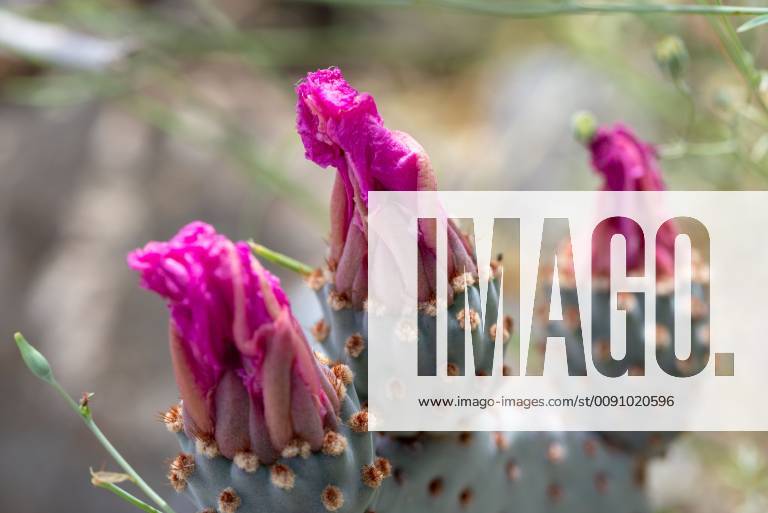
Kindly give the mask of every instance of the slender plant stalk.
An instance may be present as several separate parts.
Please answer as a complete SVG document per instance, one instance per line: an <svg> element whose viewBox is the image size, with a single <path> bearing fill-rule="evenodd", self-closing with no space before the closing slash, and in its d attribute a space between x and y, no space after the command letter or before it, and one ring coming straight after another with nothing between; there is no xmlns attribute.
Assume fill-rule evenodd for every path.
<svg viewBox="0 0 768 513"><path fill-rule="evenodd" d="M32 373L53 387L65 401L81 418L91 432L111 456L142 492L156 504L163 513L176 513L162 497L149 486L117 450L94 422L90 408L86 401L79 403L74 400L58 382L55 378L49 363L45 357L27 341L21 333L15 333L15 341L23 359Z"/></svg>
<svg viewBox="0 0 768 513"><path fill-rule="evenodd" d="M113 493L118 497L126 502L147 513L162 513L161 511L137 498L128 492L113 483L95 480L91 480L93 485L104 489Z"/></svg>
<svg viewBox="0 0 768 513"><path fill-rule="evenodd" d="M314 270L312 267L286 255L270 249L251 240L248 243L253 253L257 256L286 268L305 277L311 274Z"/></svg>
<svg viewBox="0 0 768 513"><path fill-rule="evenodd" d="M418 5L429 5L462 9L484 14L492 14L516 17L538 17L560 15L615 14L627 13L642 14L711 15L759 15L768 14L768 7L679 4L645 3L597 3L571 2L554 4L512 1L468 0L299 0L307 2L368 6L403 7Z"/></svg>

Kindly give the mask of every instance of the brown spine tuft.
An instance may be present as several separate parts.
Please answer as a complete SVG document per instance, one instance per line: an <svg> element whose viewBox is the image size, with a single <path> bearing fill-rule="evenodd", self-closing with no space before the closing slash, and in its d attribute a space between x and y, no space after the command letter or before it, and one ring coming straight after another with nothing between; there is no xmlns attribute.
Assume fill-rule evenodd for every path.
<svg viewBox="0 0 768 513"><path fill-rule="evenodd" d="M361 410L351 415L347 423L350 428L354 431L359 433L363 433L368 431L368 412L365 410Z"/></svg>
<svg viewBox="0 0 768 513"><path fill-rule="evenodd" d="M236 453L233 460L236 466L242 470L248 473L254 473L258 469L259 465L259 461L255 454L248 452L242 451Z"/></svg>
<svg viewBox="0 0 768 513"><path fill-rule="evenodd" d="M279 463L273 465L270 469L270 477L273 484L279 488L289 491L294 487L295 481L295 474L288 466Z"/></svg>
<svg viewBox="0 0 768 513"><path fill-rule="evenodd" d="M345 350L350 357L355 358L359 357L365 349L365 341L359 333L354 333L348 338L345 343Z"/></svg>
<svg viewBox="0 0 768 513"><path fill-rule="evenodd" d="M384 478L381 471L374 465L364 465L361 469L361 478L363 483L367 486L374 489L378 488L381 484Z"/></svg>
<svg viewBox="0 0 768 513"><path fill-rule="evenodd" d="M374 464L378 470L382 473L383 478L388 478L392 473L392 467L391 462L387 459L383 457L378 457L374 462Z"/></svg>
<svg viewBox="0 0 768 513"><path fill-rule="evenodd" d="M332 371L336 378L340 380L343 384L348 386L352 383L354 378L354 374L350 368L346 365L342 364L337 364L332 367Z"/></svg>
<svg viewBox="0 0 768 513"><path fill-rule="evenodd" d="M334 456L339 456L344 453L347 447L347 439L342 435L334 431L327 431L324 436L322 447L322 452L327 455Z"/></svg>
<svg viewBox="0 0 768 513"><path fill-rule="evenodd" d="M326 510L331 511L335 511L341 508L344 503L344 497L342 491L337 486L331 485L327 485L321 494L321 501Z"/></svg>
<svg viewBox="0 0 768 513"><path fill-rule="evenodd" d="M235 513L241 504L241 500L234 489L232 487L228 487L219 494L218 503L218 508L220 513Z"/></svg>
<svg viewBox="0 0 768 513"><path fill-rule="evenodd" d="M178 433L183 430L183 419L180 405L174 405L165 412L160 414L160 419L165 425L169 432Z"/></svg>

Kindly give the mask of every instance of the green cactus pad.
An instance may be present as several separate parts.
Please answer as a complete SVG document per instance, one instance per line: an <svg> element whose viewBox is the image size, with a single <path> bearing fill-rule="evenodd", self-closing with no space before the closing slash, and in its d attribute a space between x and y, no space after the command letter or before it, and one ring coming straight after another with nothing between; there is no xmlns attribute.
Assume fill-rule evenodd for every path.
<svg viewBox="0 0 768 513"><path fill-rule="evenodd" d="M359 409L354 390L350 387L342 406L337 433L347 441L334 447L328 446L329 451L303 452L297 448L295 456L282 458L272 465L260 465L252 459L238 458L231 460L216 454L215 448L206 448L201 442L188 438L181 429L177 434L182 450L181 462L195 462L179 472L180 463L171 466L171 483L189 497L199 509L225 513L277 513L284 512L325 513L332 510L341 513L360 513L365 512L377 489L364 483L363 469L375 463L371 433L357 432L348 425L348 421Z"/></svg>
<svg viewBox="0 0 768 513"><path fill-rule="evenodd" d="M389 460L393 466L394 478L384 484L373 509L378 513L458 512L465 513L641 513L650 511L644 493L642 465L628 454L610 449L597 437L588 433L538 433L530 432L508 433L475 432L471 433L431 433L408 439L383 436L378 439L377 452Z"/></svg>

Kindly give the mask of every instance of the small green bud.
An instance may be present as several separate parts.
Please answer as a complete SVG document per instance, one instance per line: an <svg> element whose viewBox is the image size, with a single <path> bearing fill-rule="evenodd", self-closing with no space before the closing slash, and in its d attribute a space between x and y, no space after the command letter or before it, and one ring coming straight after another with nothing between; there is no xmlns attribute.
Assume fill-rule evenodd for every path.
<svg viewBox="0 0 768 513"><path fill-rule="evenodd" d="M94 395L94 393L84 393L79 402L78 403L80 414L84 417L91 417L91 412L89 404L90 400Z"/></svg>
<svg viewBox="0 0 768 513"><path fill-rule="evenodd" d="M662 72L674 80L680 79L688 64L689 56L687 49L683 40L676 36L667 36L658 42L655 47L654 54L655 59Z"/></svg>
<svg viewBox="0 0 768 513"><path fill-rule="evenodd" d="M592 139L597 129L597 121L594 115L588 111L578 111L572 116L571 123L575 139L583 144L588 144Z"/></svg>
<svg viewBox="0 0 768 513"><path fill-rule="evenodd" d="M26 340L21 333L16 333L14 336L17 346L26 365L33 374L39 378L49 383L53 384L54 380L51 368L46 358Z"/></svg>

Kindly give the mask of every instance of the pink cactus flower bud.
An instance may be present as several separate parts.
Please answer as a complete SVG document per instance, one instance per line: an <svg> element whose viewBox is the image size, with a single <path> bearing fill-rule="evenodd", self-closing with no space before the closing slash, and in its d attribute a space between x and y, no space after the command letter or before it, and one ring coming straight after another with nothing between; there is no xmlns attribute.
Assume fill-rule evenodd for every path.
<svg viewBox="0 0 768 513"><path fill-rule="evenodd" d="M653 146L641 140L627 127L620 123L610 128L603 127L598 129L589 143L593 168L603 177L604 181L602 189L608 191L661 191L665 188L657 158L657 152ZM614 226L605 226L605 236L615 233L621 233L627 240L627 272L643 268L645 246L642 235L635 224L617 221ZM674 263L674 243L677 233L676 229L667 222L662 228L656 250L656 266L658 277L672 274ZM593 248L593 269L600 274L607 274L610 269L610 255L605 251ZM601 240L601 234L596 234L594 245L605 249L606 241L596 242Z"/></svg>
<svg viewBox="0 0 768 513"><path fill-rule="evenodd" d="M330 68L311 73L297 86L297 129L305 148L305 157L323 167L333 166L338 172L331 200L331 234L328 263L335 276L335 289L359 307L367 296L367 222L368 192L374 190L416 191L437 189L436 178L427 153L410 135L385 128L373 98L369 93L360 93L348 84L338 68ZM419 226L419 250L424 264L420 269L419 292L420 300L432 299L435 293L434 270L435 241L434 224L423 220ZM476 273L471 247L452 221L449 226L448 279L464 272Z"/></svg>
<svg viewBox="0 0 768 513"><path fill-rule="evenodd" d="M302 331L291 313L289 303L277 279L262 267L245 242L234 243L203 222L192 222L167 242L152 242L128 255L128 265L140 273L142 286L165 298L170 310L170 346L175 375L182 400L187 433L205 441L215 441L224 456L232 458L239 452L251 451L264 463L274 461L293 439L306 440L315 451L321 448L325 429L335 425L340 403L325 375L318 365Z"/></svg>

